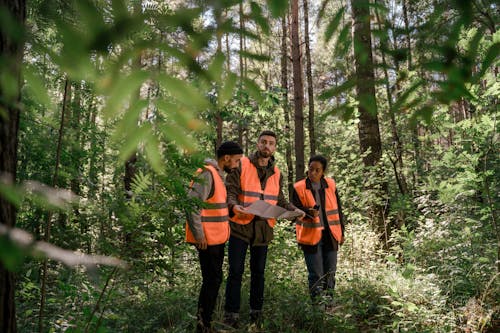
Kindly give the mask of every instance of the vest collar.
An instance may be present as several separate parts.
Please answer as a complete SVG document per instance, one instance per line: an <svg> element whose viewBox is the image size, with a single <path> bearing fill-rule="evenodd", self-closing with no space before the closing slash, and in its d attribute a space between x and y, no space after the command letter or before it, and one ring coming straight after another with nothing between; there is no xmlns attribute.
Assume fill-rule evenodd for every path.
<svg viewBox="0 0 500 333"><path fill-rule="evenodd" d="M320 180L320 189L324 189L329 187L327 182L324 176ZM307 176L306 181L306 189L312 190L312 183L311 181Z"/></svg>
<svg viewBox="0 0 500 333"><path fill-rule="evenodd" d="M257 152L255 152L249 156L249 158L252 164L257 168L263 168L272 170L274 174L275 159L274 156L270 156L272 157L270 158L267 167L261 167L258 165L258 161Z"/></svg>

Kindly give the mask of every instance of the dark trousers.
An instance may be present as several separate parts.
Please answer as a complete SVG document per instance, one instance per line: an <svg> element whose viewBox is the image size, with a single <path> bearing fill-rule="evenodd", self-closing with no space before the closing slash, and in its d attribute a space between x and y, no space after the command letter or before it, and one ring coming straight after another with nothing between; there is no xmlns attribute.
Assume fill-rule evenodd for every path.
<svg viewBox="0 0 500 333"><path fill-rule="evenodd" d="M202 284L199 296L198 305L198 315L206 327L210 326L211 320L223 275L222 271L222 267L224 256L224 250L225 244L216 245L208 246L206 250L202 250L198 249L200 265L202 274Z"/></svg>
<svg viewBox="0 0 500 333"><path fill-rule="evenodd" d="M240 309L241 293L241 288L242 278L244 271L245 258L249 244L238 238L231 236L229 240L228 254L229 270L226 287L225 311L228 312L238 313ZM268 247L267 246L250 246L250 269L251 273L250 292L250 309L259 311L262 310L264 295L264 274Z"/></svg>
<svg viewBox="0 0 500 333"><path fill-rule="evenodd" d="M333 250L331 246L325 246L323 238L317 246L317 251L308 251L304 250L304 256L308 271L308 278L310 294L313 299L325 290L332 292L335 286L335 278L337 262L337 251Z"/></svg>

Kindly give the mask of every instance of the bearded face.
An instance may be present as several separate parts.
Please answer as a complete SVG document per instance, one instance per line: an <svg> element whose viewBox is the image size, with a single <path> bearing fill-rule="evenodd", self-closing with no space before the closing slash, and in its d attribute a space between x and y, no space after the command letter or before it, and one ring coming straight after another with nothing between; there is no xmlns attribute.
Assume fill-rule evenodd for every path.
<svg viewBox="0 0 500 333"><path fill-rule="evenodd" d="M271 157L274 153L276 149L276 140L277 139L272 136L264 135L259 138L259 139L257 143L257 149L259 157L266 158L267 158Z"/></svg>

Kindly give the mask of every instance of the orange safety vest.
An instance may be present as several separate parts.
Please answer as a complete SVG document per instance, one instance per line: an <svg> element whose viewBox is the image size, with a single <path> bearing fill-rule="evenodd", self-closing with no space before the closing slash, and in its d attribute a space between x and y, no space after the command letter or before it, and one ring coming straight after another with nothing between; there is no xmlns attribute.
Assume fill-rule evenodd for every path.
<svg viewBox="0 0 500 333"><path fill-rule="evenodd" d="M208 245L216 245L225 243L229 239L230 229L228 221L227 194L225 185L218 172L212 165L206 165L205 168L210 171L213 177L214 191L213 196L205 200L206 207L201 209L201 220L204 233ZM197 243L189 227L188 223L186 223L186 234L185 241L191 243ZM201 173L203 169L198 169L197 174Z"/></svg>
<svg viewBox="0 0 500 333"><path fill-rule="evenodd" d="M243 207L247 207L257 200L263 200L273 205L277 205L280 186L279 182L280 180L280 171L275 165L274 170L274 174L267 179L265 188L262 190L260 180L258 176L257 168L253 164L248 157L243 157L241 160L241 174L240 176L241 192L237 198ZM240 224L245 225L251 222L254 216L255 215L247 214L251 216L244 218L238 218L236 215L230 218L231 221ZM276 219L267 219L268 225L272 228L276 225Z"/></svg>
<svg viewBox="0 0 500 333"><path fill-rule="evenodd" d="M331 232L335 239L340 242L342 236L342 232L338 210L337 199L335 193L336 185L334 180L330 178L325 178L329 187L325 189L325 207L328 224ZM320 222L320 216L312 218L304 218L304 221L296 221L296 234L298 244L311 245L317 245L321 239L322 230L324 229ZM294 185L295 190L301 202L305 208L313 208L316 202L312 191L306 188L306 179L296 182Z"/></svg>

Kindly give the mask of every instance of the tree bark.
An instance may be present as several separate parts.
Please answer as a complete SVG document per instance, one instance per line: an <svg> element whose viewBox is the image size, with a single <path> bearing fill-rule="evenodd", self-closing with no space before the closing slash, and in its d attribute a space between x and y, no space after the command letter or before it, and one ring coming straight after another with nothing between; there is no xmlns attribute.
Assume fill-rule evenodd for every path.
<svg viewBox="0 0 500 333"><path fill-rule="evenodd" d="M295 163L296 175L296 181L300 180L304 178L304 125L303 106L304 98L302 72L299 32L299 11L298 0L292 0L291 6L292 10L292 23L291 27L292 49L293 84L294 90L294 102L295 138L295 152L296 159Z"/></svg>
<svg viewBox="0 0 500 333"><path fill-rule="evenodd" d="M291 143L291 139L290 135L291 131L290 114L288 98L288 68L287 45L288 32L286 19L288 15L283 15L281 21L282 29L281 52L281 85L283 93L283 105L285 124L284 143L285 141L285 155L287 167L287 186L289 196L292 192L293 186L293 167Z"/></svg>
<svg viewBox="0 0 500 333"><path fill-rule="evenodd" d="M316 154L316 145L315 124L314 119L315 119L314 96L312 73L311 54L310 50L309 25L308 0L303 0L304 22L304 37L305 43L306 65L306 73L308 97L308 106L309 110L308 119L309 139L310 143L310 155L313 156Z"/></svg>
<svg viewBox="0 0 500 333"><path fill-rule="evenodd" d="M369 0L352 0L352 9L354 24L354 53L356 73L356 82L359 117L358 131L360 143L360 147L363 157L363 161L367 171L366 178L372 180L373 178L373 183L367 190L373 194L371 197L372 202L369 211L370 219L374 221L376 230L384 241L386 245L389 237L388 228L385 222L386 218L387 205L383 204L387 197L387 184L383 181L382 172L379 165L382 153L382 147L377 112L377 107L375 93L375 80L372 50L370 19Z"/></svg>
<svg viewBox="0 0 500 333"><path fill-rule="evenodd" d="M131 188L132 183L136 173L137 152L135 150L129 157L125 163L125 170L123 179L124 183L125 197L130 199L133 195ZM132 66L134 70L139 70L142 66L142 56L138 55L133 61L133 65ZM134 3L134 13L138 13L142 11L142 0ZM140 87L135 94L135 98L136 99L132 98L131 104L140 98Z"/></svg>
<svg viewBox="0 0 500 333"><path fill-rule="evenodd" d="M217 102L216 117L216 142L214 150L214 154L216 152L217 148L218 147L219 147L222 142L223 132L223 121L222 117L218 103ZM216 51L218 54L223 52L222 51L222 35L223 34L218 31L217 30L216 37L217 43L217 47ZM221 17L219 12L216 16L216 19L217 27L219 27L221 22Z"/></svg>
<svg viewBox="0 0 500 333"><path fill-rule="evenodd" d="M416 167L415 183L417 184L423 173L423 168L420 153L420 142L418 138L418 133L419 131L417 122L412 127L411 138L414 150L414 159ZM411 8L408 7L407 0L402 0L403 18L405 29L406 38L408 51L407 63L408 71L411 71L413 66L412 61L412 47L411 40L410 25L408 15L408 11L411 15Z"/></svg>
<svg viewBox="0 0 500 333"><path fill-rule="evenodd" d="M388 46L385 36L380 38L380 50L382 61L382 66L384 74L386 95L387 95L388 109L390 119L392 138L395 160L391 159L394 166L395 177L401 194L405 196L408 192L406 179L403 171L404 167L402 154L403 150L402 144L398 132L395 111L393 107L393 98L390 86L390 80L387 69L388 68L386 59L385 50ZM383 29L379 13L376 8L375 11L379 32Z"/></svg>
<svg viewBox="0 0 500 333"><path fill-rule="evenodd" d="M241 1L239 5L239 25L240 29L239 42L240 55L239 53L239 64L240 86L241 91L243 85L242 81L244 77L244 61L242 53L240 53L244 51L244 47L243 38L244 38L243 31L245 26L244 22L243 1ZM238 127L238 142L242 148L243 146L243 134L245 130L241 122L241 119L238 119L237 125ZM247 154L248 148L245 149L245 154Z"/></svg>
<svg viewBox="0 0 500 333"><path fill-rule="evenodd" d="M55 167L51 185L53 187L57 187L59 173L61 150L62 152L62 143L65 124L67 124L67 119L71 93L71 85L70 80L66 77L65 82L61 114L60 125L58 134L58 138L56 150L56 156ZM40 333L43 332L43 323L45 306L46 296L46 290L48 270L48 259L45 258L42 265L42 272L40 296L39 319L38 325ZM49 242L51 234L52 212L48 212L47 216L44 237L44 242Z"/></svg>
<svg viewBox="0 0 500 333"><path fill-rule="evenodd" d="M12 80L7 82L16 82L16 87L4 87L0 82L0 181L7 183L14 184L16 180L16 174L18 138L20 111L19 107L22 81L21 76L21 70L23 54L24 39L11 36L4 30L0 30L0 57L2 64L0 72ZM0 332L10 333L17 332L15 304L15 277L0 261ZM26 15L26 0L0 0L0 9L11 15L20 28L24 26ZM10 227L14 227L17 213L15 206L0 196L0 223Z"/></svg>

